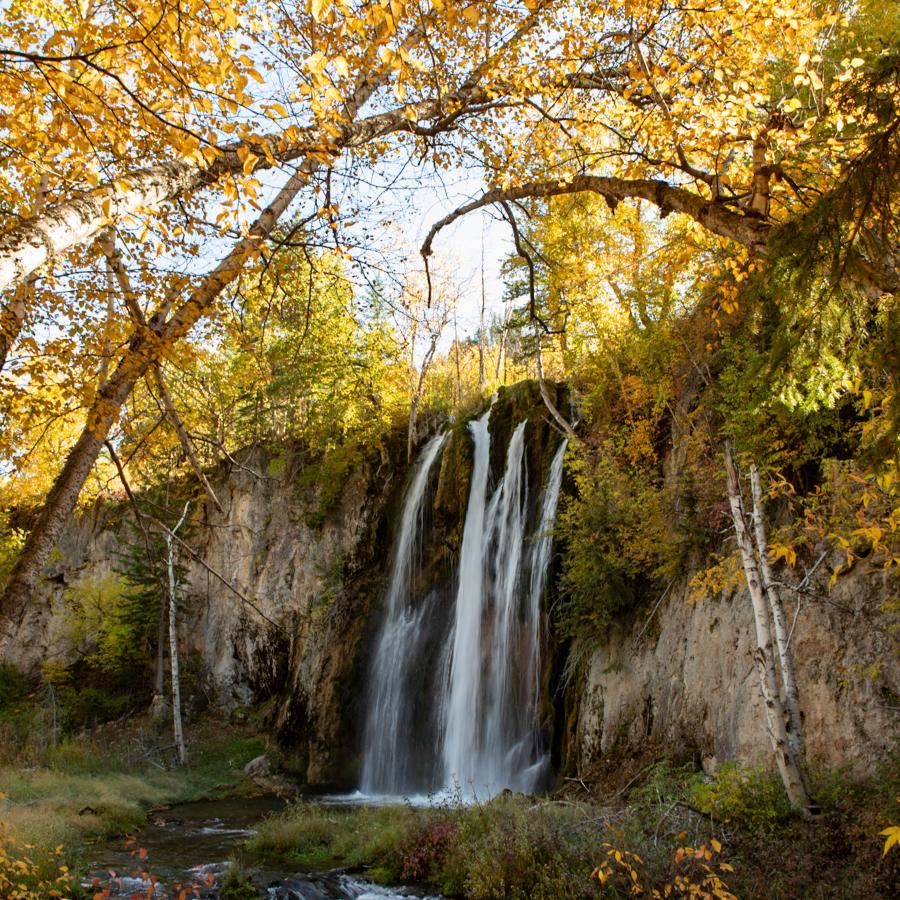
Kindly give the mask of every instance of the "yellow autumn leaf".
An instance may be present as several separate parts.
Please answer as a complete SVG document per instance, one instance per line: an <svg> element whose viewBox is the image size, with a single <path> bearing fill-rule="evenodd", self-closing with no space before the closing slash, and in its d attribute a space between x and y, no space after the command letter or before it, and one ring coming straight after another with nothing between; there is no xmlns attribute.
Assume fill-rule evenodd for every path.
<svg viewBox="0 0 900 900"><path fill-rule="evenodd" d="M796 552L792 547L782 544L772 544L769 549L770 560L773 564L783 559L791 569L795 566L797 557Z"/></svg>
<svg viewBox="0 0 900 900"><path fill-rule="evenodd" d="M883 856L886 856L889 851L894 847L900 847L900 826L891 826L878 833L886 838L883 851Z"/></svg>
<svg viewBox="0 0 900 900"><path fill-rule="evenodd" d="M327 66L327 59L321 51L317 51L308 57L307 57L304 63L306 69L313 74L321 74Z"/></svg>
<svg viewBox="0 0 900 900"><path fill-rule="evenodd" d="M310 5L310 13L316 22L320 22L324 16L328 13L332 5L332 0L311 0Z"/></svg>
<svg viewBox="0 0 900 900"><path fill-rule="evenodd" d="M337 56L331 61L338 75L345 78L350 76L350 70L348 62L344 56Z"/></svg>

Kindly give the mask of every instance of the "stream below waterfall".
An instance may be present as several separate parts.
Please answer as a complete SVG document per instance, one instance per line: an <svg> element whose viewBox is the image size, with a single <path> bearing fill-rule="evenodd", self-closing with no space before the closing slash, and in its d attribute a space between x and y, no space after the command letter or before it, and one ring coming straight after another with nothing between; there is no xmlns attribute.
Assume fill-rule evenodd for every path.
<svg viewBox="0 0 900 900"><path fill-rule="evenodd" d="M110 900L147 896L151 882L147 876L156 877L153 900L172 900L179 895L180 886L188 889L187 896L214 899L220 897L220 889L232 860L239 860L242 872L250 877L261 898L276 900L342 900L347 897L362 900L393 900L426 896L410 888L386 888L368 881L360 875L340 870L316 871L290 869L288 863L270 861L249 853L242 845L254 834L254 826L267 816L285 808L285 802L272 797L236 798L195 802L153 812L148 822L128 844L122 838L96 845L91 856L90 871L84 885L99 891L108 887Z"/></svg>

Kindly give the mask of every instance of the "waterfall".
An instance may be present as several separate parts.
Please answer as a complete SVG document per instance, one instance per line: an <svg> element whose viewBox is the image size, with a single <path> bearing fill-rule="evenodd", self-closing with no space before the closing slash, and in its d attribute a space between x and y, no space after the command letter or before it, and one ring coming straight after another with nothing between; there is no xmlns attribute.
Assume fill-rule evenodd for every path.
<svg viewBox="0 0 900 900"><path fill-rule="evenodd" d="M420 560L425 506L431 471L446 441L446 433L435 437L427 444L406 492L385 600L385 617L377 640L372 675L372 686L366 730L361 787L365 793L398 793L407 788L414 761L411 757L411 735L416 723L412 719L412 707L408 699L410 678L417 674L412 670L427 604L421 603L414 607L409 604L412 583Z"/></svg>
<svg viewBox="0 0 900 900"><path fill-rule="evenodd" d="M565 441L555 454L543 494L536 537L532 547L527 584L523 584L528 499L524 454L525 422L518 424L508 445L503 479L487 502L487 468L490 446L486 423L482 419L472 427L475 444L475 462L464 533L452 655L447 693L443 756L445 785L483 798L507 787L530 793L538 788L547 763L537 737L540 690L541 605L552 548L552 531L560 491Z"/></svg>
<svg viewBox="0 0 900 900"><path fill-rule="evenodd" d="M489 412L470 425L474 444L474 462L463 536L448 680L443 705L445 712L443 744L443 760L445 784L450 785L455 780L464 785L469 784L481 771L482 744L485 736L483 719L484 699L480 691L484 667L482 631L486 597L485 583L486 525L493 530L503 489L503 483L486 511L490 455ZM522 426L516 429L520 446Z"/></svg>
<svg viewBox="0 0 900 900"><path fill-rule="evenodd" d="M370 698L364 745L361 790L370 795L424 793L460 790L464 796L485 798L506 788L532 793L545 783L548 761L540 736L542 617L543 599L552 553L552 533L561 486L565 442L556 450L540 495L531 502L526 457L526 421L516 425L506 449L503 473L494 487L491 482L491 409L469 425L473 446L473 462L456 581L414 599L422 567L422 542L431 473L444 445L444 437L434 438L425 448L407 489L370 676Z"/></svg>

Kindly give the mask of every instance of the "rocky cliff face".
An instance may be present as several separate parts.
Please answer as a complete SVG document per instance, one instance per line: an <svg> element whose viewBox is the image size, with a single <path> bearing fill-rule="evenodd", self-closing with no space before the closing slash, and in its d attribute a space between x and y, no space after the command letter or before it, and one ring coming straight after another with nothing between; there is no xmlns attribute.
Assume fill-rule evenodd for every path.
<svg viewBox="0 0 900 900"><path fill-rule="evenodd" d="M183 555L185 613L180 635L186 656L197 661L209 693L224 711L260 700L270 701L272 728L291 751L298 775L315 788L348 788L356 785L369 658L389 561L393 525L407 470L387 458L357 459L331 472L288 449L276 454L256 449L213 478L224 515L195 499L195 525L189 540L197 557ZM604 754L695 752L710 765L729 759L768 763L771 758L751 655L752 613L744 592L689 603L686 575L654 610L655 598L638 611L617 621L561 697L559 678L565 659L550 633L552 659L545 676L544 726L553 736L556 761L569 772L586 772ZM861 562L829 592L823 581L806 587L793 638L811 755L830 765L846 765L863 774L896 745L900 682L900 662L884 601L898 592L885 574ZM76 518L68 529L38 597L25 614L15 639L0 649L0 659L31 671L47 658L65 662L77 654L63 627L64 594L82 579L101 579L113 572L131 513L126 504L104 503ZM431 586L447 582L457 563L471 467L471 440L460 422L446 445L432 512L434 521L426 578ZM503 392L491 417L497 455L491 469L502 470L502 453L516 422L529 417L528 473L544 473L559 439L549 425L534 384ZM540 484L528 488L536 498Z"/></svg>
<svg viewBox="0 0 900 900"><path fill-rule="evenodd" d="M327 472L304 463L301 453L286 449L276 454L259 450L242 455L239 464L217 472L212 482L225 510L220 514L197 493L190 540L195 556L181 552L183 618L179 630L184 662L199 669L208 694L226 712L262 699L272 701L272 726L294 750L299 775L314 785L347 780L346 767L353 754L353 688L371 602L379 596L389 551L388 512L400 491L405 470L377 459L356 460L346 471ZM64 611L66 593L80 584L102 584L118 565L124 542L135 539L127 523L134 517L125 503L100 503L75 518L66 532L38 596L26 612L12 641L0 649L0 659L32 672L45 660L68 663L87 647L73 646Z"/></svg>
<svg viewBox="0 0 900 900"><path fill-rule="evenodd" d="M770 766L772 756L752 653L755 637L752 609L745 590L690 603L686 579L672 589L650 618L650 609L613 625L604 644L591 655L583 681L575 731L574 766L584 774L602 754L635 754L650 746L674 756L694 752L709 771L727 759ZM882 609L886 600L896 593L898 579L862 561L829 590L827 574L808 585L804 594L784 596L796 621L792 639L810 759L832 767L845 766L860 776L869 773L897 747L900 736L900 660L897 653L896 617Z"/></svg>

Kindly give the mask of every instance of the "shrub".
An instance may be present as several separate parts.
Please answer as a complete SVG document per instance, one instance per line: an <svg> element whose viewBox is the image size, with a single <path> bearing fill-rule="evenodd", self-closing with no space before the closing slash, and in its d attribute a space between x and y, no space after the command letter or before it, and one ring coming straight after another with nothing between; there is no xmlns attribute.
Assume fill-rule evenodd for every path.
<svg viewBox="0 0 900 900"><path fill-rule="evenodd" d="M775 774L761 768L751 769L742 768L735 762L722 765L711 780L698 782L691 789L690 798L696 808L720 822L730 822L740 827L763 830L773 832L786 823L793 815L793 811L779 779Z"/></svg>
<svg viewBox="0 0 900 900"><path fill-rule="evenodd" d="M490 898L577 898L597 896L596 886L590 880L596 843L596 825L591 814L578 805L537 803L530 799L501 796L486 804L466 809L461 812L456 875L465 896L482 900ZM453 866L447 865L448 874L453 874Z"/></svg>
<svg viewBox="0 0 900 900"><path fill-rule="evenodd" d="M627 851L620 850L608 842L604 842L605 857L593 873L600 883L612 890L618 889L630 896L647 896L655 898L684 896L708 898L708 900L738 900L737 895L731 892L722 875L735 871L728 863L714 861L721 852L721 844L713 838L709 847L703 843L696 847L680 847L675 851L671 878L659 887L654 887L641 855Z"/></svg>
<svg viewBox="0 0 900 900"><path fill-rule="evenodd" d="M61 860L63 849L60 845L51 851L41 850L29 844L19 845L7 832L4 824L0 821L0 896L13 900L42 900L46 898L55 898L81 896L80 885Z"/></svg>
<svg viewBox="0 0 900 900"><path fill-rule="evenodd" d="M434 874L443 863L450 849L457 837L457 827L452 821L439 819L428 821L407 845L401 848L401 878L423 881Z"/></svg>
<svg viewBox="0 0 900 900"><path fill-rule="evenodd" d="M651 808L655 810L657 806L687 799L693 785L699 777L695 766L691 763L677 764L669 760L662 760L648 768L640 785L632 789L628 798L637 808Z"/></svg>
<svg viewBox="0 0 900 900"><path fill-rule="evenodd" d="M250 879L241 869L238 863L233 861L229 867L225 878L219 891L220 900L258 900L259 892Z"/></svg>

